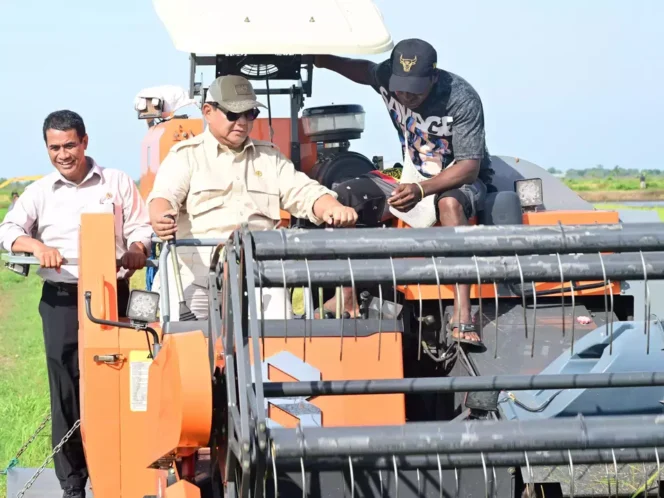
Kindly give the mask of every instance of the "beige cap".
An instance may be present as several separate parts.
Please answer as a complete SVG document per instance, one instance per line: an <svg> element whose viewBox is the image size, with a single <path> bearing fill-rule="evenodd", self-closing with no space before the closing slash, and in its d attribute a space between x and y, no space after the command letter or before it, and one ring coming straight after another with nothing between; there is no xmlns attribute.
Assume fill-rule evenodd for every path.
<svg viewBox="0 0 664 498"><path fill-rule="evenodd" d="M241 76L235 75L227 75L216 78L210 85L206 97L206 102L216 102L223 110L240 113L256 107L261 107L266 108L266 106L257 101L255 92L249 80Z"/></svg>

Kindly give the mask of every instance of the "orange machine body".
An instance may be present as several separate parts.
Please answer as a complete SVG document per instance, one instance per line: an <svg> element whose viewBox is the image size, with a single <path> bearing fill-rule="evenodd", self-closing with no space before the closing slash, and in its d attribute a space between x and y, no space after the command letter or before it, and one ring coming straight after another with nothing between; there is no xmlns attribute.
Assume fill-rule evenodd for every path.
<svg viewBox="0 0 664 498"><path fill-rule="evenodd" d="M212 379L207 340L202 330L173 334L162 334L159 324L152 324L162 343L155 360L149 357L144 333L115 327L97 325L86 318L84 292L91 291L91 313L97 319L118 321L113 215L103 214L84 214L81 221L80 258L80 302L81 428L95 497L102 498L157 496L163 498L200 498L200 489L182 479L168 487L168 467L173 468L176 460L195 457L197 450L209 446L213 415ZM261 348L261 362L285 350L320 371L321 380L389 379L403 377L401 333L387 330L365 337L347 337L343 339L343 358L328 354L339 347L340 338L267 338ZM405 403L403 394L372 396L340 396L315 398L309 401L320 409L324 426L391 425L405 423ZM266 415L281 426L294 427L297 420L271 404ZM269 381L289 381L294 379L278 368L270 367L268 373ZM224 353L221 342L216 341L214 359L222 359ZM115 356L117 361L106 363L99 358ZM376 412L372 409L378 401L384 409ZM365 353L378 350L380 340L380 357ZM223 369L223 360L215 365Z"/></svg>
<svg viewBox="0 0 664 498"><path fill-rule="evenodd" d="M91 292L91 313L97 319L118 321L118 310L114 231L114 218L112 214L82 214L81 219L79 301L79 362L81 374L80 396L81 400L81 429L92 486L96 498L141 497L155 494L158 471L148 468L147 462L153 438L145 399L148 369L150 362L144 333L94 323L87 319L84 295L85 291ZM101 361L114 355L118 361Z"/></svg>
<svg viewBox="0 0 664 498"><path fill-rule="evenodd" d="M114 367L93 363L91 355L118 352L130 359L133 349L144 352L145 337L141 334L117 329L107 330L83 320L81 363L84 372L83 407L84 433L96 497L139 496L154 494L168 498L200 496L198 489L183 480L166 488L166 468L177 459L189 459L209 443L213 412L212 404L212 377L207 340L214 340L212 366L222 371L225 367L222 338L225 330L213 331L218 336L206 339L201 330L162 336L162 349L149 367L148 400L144 411L138 412L131 409L130 367L126 361ZM401 332L388 330L361 337L268 337L260 341L260 360L265 361L285 351L320 372L320 380L343 380L404 378ZM406 422L404 394L318 397L308 401L320 409L322 426L398 425ZM99 281L108 282L104 301L92 299L96 314L110 318L114 316L112 292L114 273L112 243L104 229L112 231L112 226L84 217L82 253L85 257L83 282L97 294L101 292ZM141 180L141 195L146 198L151 190L158 165L175 143L203 131L202 119L173 119L151 127L143 142ZM523 223L533 225L619 223L618 213L613 211L554 211L523 214ZM454 299L454 286L435 286L400 286L407 300ZM287 158L291 156L290 118L276 118L272 120L273 141ZM316 160L316 144L307 141L299 122L301 170L309 174ZM267 417L285 427L296 427L297 419L269 402ZM292 381L297 380L286 371L269 364L266 381ZM263 118L255 121L252 138L270 141L268 121ZM603 295L604 287L590 290L576 291L576 295ZM493 285L482 285L482 298L493 298ZM543 283L536 285L538 290L558 288L560 284ZM290 216L282 211L282 225L288 226ZM478 286L471 286L471 297L479 297ZM621 292L618 283L609 288L615 294ZM220 453L220 471L224 474L222 449ZM224 285L228 285L229 271L224 271ZM329 352L343 350L343 358ZM380 349L380 355L366 354ZM226 305L222 297L222 316ZM99 432L90 427L104 427ZM396 226L407 229L400 221Z"/></svg>

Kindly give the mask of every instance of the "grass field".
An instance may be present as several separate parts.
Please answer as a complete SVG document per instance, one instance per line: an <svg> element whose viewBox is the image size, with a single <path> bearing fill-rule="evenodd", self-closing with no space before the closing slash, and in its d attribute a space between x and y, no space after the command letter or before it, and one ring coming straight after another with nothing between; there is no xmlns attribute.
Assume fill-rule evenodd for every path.
<svg viewBox="0 0 664 498"><path fill-rule="evenodd" d="M42 281L33 274L26 279L5 270L0 270L0 401L0 469L4 469L19 448L29 437L49 410L48 384L41 330L41 321L37 309ZM50 451L50 423L21 457L20 466L39 466ZM0 496L6 496L4 475L0 481Z"/></svg>
<svg viewBox="0 0 664 498"><path fill-rule="evenodd" d="M621 191L640 190L640 183L638 178L614 178L610 176L604 179L598 178L588 178L570 179L566 178L563 180L565 184L577 192L590 191ZM647 179L647 190L664 190L664 178L655 178Z"/></svg>
<svg viewBox="0 0 664 498"><path fill-rule="evenodd" d="M48 386L40 319L37 308L40 295L41 282L32 268L30 277L26 279L0 268L0 421L0 470L4 469L19 448L31 435L48 411ZM22 467L38 467L50 453L50 423L23 455L18 463ZM138 272L132 280L132 288L144 288L144 272ZM6 497L4 476L0 476L0 497ZM603 209L614 209L621 206L614 204L601 204L596 207ZM0 206L0 220L5 217L6 209ZM657 208L660 217L664 222L664 208Z"/></svg>
<svg viewBox="0 0 664 498"><path fill-rule="evenodd" d="M647 189L640 189L638 178L615 178L609 177L605 179L594 178L572 179L565 178L563 182L587 201L595 203L600 202L648 201L659 200L664 200L664 179L660 178L647 179Z"/></svg>
<svg viewBox="0 0 664 498"><path fill-rule="evenodd" d="M4 469L24 442L29 438L49 411L48 382L41 331L41 320L37 309L42 281L33 273L26 279L4 269L0 269L0 421L0 471ZM50 423L45 428L20 458L19 466L34 467L39 466L50 452ZM5 476L0 476L0 497L6 497ZM4 219L7 203L0 199L0 220Z"/></svg>

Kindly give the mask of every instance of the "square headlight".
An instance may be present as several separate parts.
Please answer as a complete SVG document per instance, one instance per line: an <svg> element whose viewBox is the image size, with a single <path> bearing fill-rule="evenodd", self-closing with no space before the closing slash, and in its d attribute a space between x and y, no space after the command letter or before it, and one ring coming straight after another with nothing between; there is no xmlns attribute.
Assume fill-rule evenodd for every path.
<svg viewBox="0 0 664 498"><path fill-rule="evenodd" d="M538 207L543 205L543 189L542 180L539 178L533 178L529 179L515 180L515 190L518 195L522 208L531 208Z"/></svg>
<svg viewBox="0 0 664 498"><path fill-rule="evenodd" d="M159 307L159 293L135 289L131 291L127 311L127 317L133 322L142 323L147 324L158 320L157 315Z"/></svg>

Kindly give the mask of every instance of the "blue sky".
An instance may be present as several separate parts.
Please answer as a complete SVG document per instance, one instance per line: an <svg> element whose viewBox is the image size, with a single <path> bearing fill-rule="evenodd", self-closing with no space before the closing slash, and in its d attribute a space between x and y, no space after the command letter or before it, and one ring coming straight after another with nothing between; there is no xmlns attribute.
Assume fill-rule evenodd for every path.
<svg viewBox="0 0 664 498"><path fill-rule="evenodd" d="M664 168L658 151L664 135L664 78L663 37L664 2L660 0L544 1L439 0L413 10L406 1L376 0L394 40L412 37L424 38L438 48L439 66L463 76L476 88L484 102L489 150L493 154L518 156L544 166L562 169L590 167L600 163L608 167ZM40 133L44 117L54 109L69 108L83 114L90 136L89 153L103 166L121 169L138 178L140 143L146 128L133 111L133 98L141 88L162 84L188 85L188 54L177 52L148 0L89 1L0 0L0 94L3 98L4 123L0 135L0 177L50 173L51 169ZM398 160L399 144L380 97L369 88L358 86L329 71L319 70L314 75L314 94L306 106L360 102L367 112L364 138L353 143L351 148L370 156L384 154L386 161ZM284 97L273 98L275 115L285 115L287 109ZM389 54L369 57L378 62Z"/></svg>

